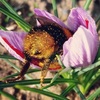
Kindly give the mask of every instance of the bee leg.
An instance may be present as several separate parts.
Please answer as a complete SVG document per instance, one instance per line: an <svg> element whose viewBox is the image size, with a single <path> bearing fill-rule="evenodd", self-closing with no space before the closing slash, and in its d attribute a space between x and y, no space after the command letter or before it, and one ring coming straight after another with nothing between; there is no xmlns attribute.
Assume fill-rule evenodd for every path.
<svg viewBox="0 0 100 100"><path fill-rule="evenodd" d="M23 78L27 71L30 65L30 62L26 61L26 62L22 69L17 77L8 79L3 81L7 83L9 82L13 82L20 79L24 79Z"/></svg>
<svg viewBox="0 0 100 100"><path fill-rule="evenodd" d="M44 78L46 77L50 63L50 61L51 60L47 59L44 61L44 65L42 69L41 70L41 75L40 84L42 88L43 86Z"/></svg>

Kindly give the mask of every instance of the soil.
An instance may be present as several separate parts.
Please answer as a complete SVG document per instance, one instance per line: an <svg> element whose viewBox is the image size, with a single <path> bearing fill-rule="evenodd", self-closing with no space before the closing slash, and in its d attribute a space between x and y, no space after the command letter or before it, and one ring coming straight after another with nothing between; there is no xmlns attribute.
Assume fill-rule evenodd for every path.
<svg viewBox="0 0 100 100"><path fill-rule="evenodd" d="M53 14L51 0L8 0L9 4L12 5L12 6L17 12L19 14L29 23L33 26L36 24L35 19L33 15L33 11L35 7L37 7L41 9L46 10L51 13ZM28 91L19 90L12 87L8 88L6 88L3 90L15 96L17 100L53 100L53 99L43 95L35 93L32 93ZM64 22L66 22L67 18L71 8L72 8L72 0L57 0L57 6L59 18ZM19 31L21 30L12 19L8 20L6 19L10 19L4 15L0 13L0 25L4 26L5 27L9 30ZM1 78L14 73L17 71L11 67L4 59L0 59L0 78ZM100 6L100 0L93 0L93 1L90 6L88 11L89 11L95 20L97 18L100 13L100 9L99 4ZM63 90L65 86L65 84L61 84L63 85L57 85L50 88L48 89L54 93L60 94ZM74 93L70 93L67 97L71 100L80 100L80 98L73 92ZM1 45L0 46L0 54L8 54L7 50ZM22 62L21 62L17 60L12 60L13 63L21 68L22 68ZM77 6L83 6L86 0L77 0ZM47 76L48 77L52 78L55 75L53 74L55 73L49 72ZM33 78L39 78L39 74L41 73L34 73L31 75L35 77ZM8 100L5 96L1 95L0 96L0 100ZM94 89L90 91L91 94L94 90ZM3 5L1 4L0 4L1 6Z"/></svg>

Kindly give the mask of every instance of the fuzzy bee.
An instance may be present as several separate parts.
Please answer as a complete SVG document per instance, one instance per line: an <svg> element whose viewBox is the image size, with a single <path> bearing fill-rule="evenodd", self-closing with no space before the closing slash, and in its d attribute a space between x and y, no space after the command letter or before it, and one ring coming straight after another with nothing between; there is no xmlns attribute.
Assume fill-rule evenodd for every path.
<svg viewBox="0 0 100 100"><path fill-rule="evenodd" d="M25 62L24 66L20 73L18 77L11 79L6 80L9 82L10 81L14 81L19 79L22 78L28 69L30 65L31 61L32 62L36 65L40 67L41 67L42 71L41 72L41 81L40 79L41 85L42 85L44 78L46 75L48 71L48 69L60 69L61 67L57 61L56 56L56 54L61 54L62 52L62 47L64 42L71 36L71 32L68 30L67 29L65 30L58 26L54 24L46 24L48 25L37 26L32 28L32 29L25 37L23 41L24 48Z"/></svg>

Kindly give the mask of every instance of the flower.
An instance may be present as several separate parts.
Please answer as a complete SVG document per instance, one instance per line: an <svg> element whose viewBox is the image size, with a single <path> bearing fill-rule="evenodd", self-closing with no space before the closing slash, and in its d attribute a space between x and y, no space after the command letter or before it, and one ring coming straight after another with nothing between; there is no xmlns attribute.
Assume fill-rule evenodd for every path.
<svg viewBox="0 0 100 100"><path fill-rule="evenodd" d="M69 33L68 35L69 37L68 41L65 42L63 46L63 56L62 54L61 59L62 61L65 66L66 67L73 66L71 67L86 66L92 63L93 63L94 60L97 52L99 43L98 39L98 35L97 35L95 23L93 19L88 15L86 11L85 11L81 8L73 8L70 13L67 21L67 25L66 25L55 16L45 11L39 10L40 9L35 9L34 12L36 14L37 20L38 25L53 24L53 23L58 25L59 26L63 29L68 29L70 30L74 33L72 37L71 38ZM24 60L24 52L23 41L27 33L23 32L7 31L0 30L0 41L3 46L8 50L11 55L20 60L23 62ZM38 66L36 59L35 61L34 59L31 63L32 66ZM48 68L54 70L58 69L56 67L54 67L56 68Z"/></svg>
<svg viewBox="0 0 100 100"><path fill-rule="evenodd" d="M38 19L39 17L38 23L44 25L42 24L51 23L55 23L59 25L64 28L66 28L70 30L74 33L73 36L68 39L69 40L65 42L63 46L63 54L61 58L62 61L66 68L67 67L75 67L84 66L84 67L93 63L94 60L97 52L98 51L99 43L98 35L96 30L96 26L94 21L90 15L84 10L82 8L76 7L78 8L73 8L70 13L67 20L66 25L57 18L54 16L50 14L45 11L44 12L40 10L36 9L35 8L35 12L37 16Z"/></svg>
<svg viewBox="0 0 100 100"><path fill-rule="evenodd" d="M67 41L64 43L63 48L63 53L62 60L64 64L67 68L69 66L76 67L82 66L84 67L89 65L93 63L94 60L98 50L99 44L98 34L97 34L95 22L94 21L91 17L86 11L81 8L73 8L70 13L67 21L67 25L68 29L69 29L74 32L73 38L72 36L68 41Z"/></svg>

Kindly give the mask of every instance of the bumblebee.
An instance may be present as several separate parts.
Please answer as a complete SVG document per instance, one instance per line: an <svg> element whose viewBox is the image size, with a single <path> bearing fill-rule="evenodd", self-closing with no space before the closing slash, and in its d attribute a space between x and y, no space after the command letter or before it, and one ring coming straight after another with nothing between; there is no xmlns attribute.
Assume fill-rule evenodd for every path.
<svg viewBox="0 0 100 100"><path fill-rule="evenodd" d="M21 71L18 77L17 77L13 79L9 79L6 81L14 81L19 79L22 78L28 69L30 65L30 63L34 63L33 64L38 66L41 67L41 81L40 79L41 87L43 82L43 81L48 71L48 69L54 70L56 69L60 69L61 67L57 61L56 58L56 54L61 54L62 52L62 48L64 43L68 38L72 36L72 34L69 30L61 28L61 27L55 24L46 24L48 25L44 25L33 27L32 29L26 36L23 41L24 51L25 59L25 63L22 70Z"/></svg>

